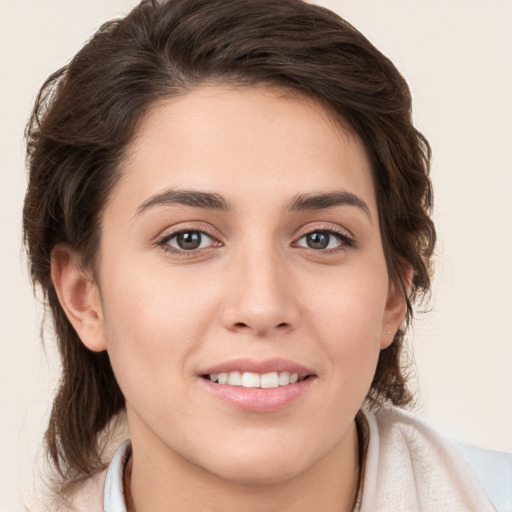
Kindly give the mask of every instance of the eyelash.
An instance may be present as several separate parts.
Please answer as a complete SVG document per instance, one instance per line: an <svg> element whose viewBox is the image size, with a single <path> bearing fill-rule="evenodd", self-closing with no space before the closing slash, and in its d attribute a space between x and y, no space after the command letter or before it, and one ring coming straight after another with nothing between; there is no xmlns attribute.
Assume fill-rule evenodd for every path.
<svg viewBox="0 0 512 512"><path fill-rule="evenodd" d="M354 239L348 236L346 232L332 227L328 227L322 228L321 227L306 232L300 236L294 244L294 245L304 238L308 236L313 234L318 233L326 234L330 236L334 236L339 242L339 246L329 249L317 249L304 247L300 246L300 247L311 250L316 253L322 253L333 254L345 251L355 247L355 243Z"/></svg>
<svg viewBox="0 0 512 512"><path fill-rule="evenodd" d="M223 245L214 236L204 229L181 229L181 230L167 234L157 240L156 245L166 252L185 257L195 255L200 251L202 253L216 246ZM325 228L317 228L302 234L291 246L298 247L310 250L316 253L322 253L332 254L344 251L355 247L355 241L343 231L331 227ZM215 243L208 247L188 250L178 249L169 245L170 241L181 234L186 234L195 233L209 238ZM317 249L305 247L296 244L305 237L316 233L320 233L335 237L341 243L337 247L329 249Z"/></svg>
<svg viewBox="0 0 512 512"><path fill-rule="evenodd" d="M183 256L185 257L198 254L199 250L201 253L221 244L214 236L204 229L181 229L179 230L163 236L157 240L156 245L162 248L166 252L179 256ZM178 249L169 245L170 241L181 234L186 234L195 233L209 238L215 243L211 246L206 248L201 248L188 250Z"/></svg>

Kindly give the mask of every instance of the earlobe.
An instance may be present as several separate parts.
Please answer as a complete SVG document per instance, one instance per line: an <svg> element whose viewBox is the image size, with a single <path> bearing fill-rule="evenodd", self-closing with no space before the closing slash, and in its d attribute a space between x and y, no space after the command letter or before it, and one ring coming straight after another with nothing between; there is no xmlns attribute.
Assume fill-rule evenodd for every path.
<svg viewBox="0 0 512 512"><path fill-rule="evenodd" d="M403 321L407 311L407 301L411 288L413 276L413 271L411 265L406 262L401 262L403 269L403 277L402 286L398 283L390 283L384 316L381 337L380 349L384 349L390 346L394 339L396 333Z"/></svg>
<svg viewBox="0 0 512 512"><path fill-rule="evenodd" d="M76 252L67 244L59 244L52 250L51 261L51 270L52 280L60 303L67 317L85 346L91 350L98 352L106 350L106 340L104 334L103 319L99 289L92 277L85 272L80 264L80 259Z"/></svg>

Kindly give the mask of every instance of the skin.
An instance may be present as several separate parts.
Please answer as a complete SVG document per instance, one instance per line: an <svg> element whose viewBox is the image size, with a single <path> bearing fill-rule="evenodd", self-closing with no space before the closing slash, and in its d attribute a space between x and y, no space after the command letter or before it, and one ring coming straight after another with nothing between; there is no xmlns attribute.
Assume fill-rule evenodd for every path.
<svg viewBox="0 0 512 512"><path fill-rule="evenodd" d="M147 113L121 167L122 175L103 213L101 246L96 265L96 279L79 267L79 257L66 245L55 248L51 272L62 304L84 344L93 351L108 350L118 382L125 396L133 452L125 482L129 509L139 512L167 510L251 512L301 510L334 511L353 510L359 473L357 434L354 419L370 387L380 350L388 346L405 313L405 298L389 281L380 236L375 194L367 156L356 138L313 101L268 88L230 88L210 85L198 88L181 97L162 101ZM303 365L315 373L306 392L282 408L269 412L248 412L221 401L206 390L200 373L213 365L239 357L259 360L278 357ZM230 208L218 209L155 201L155 197L168 190L209 192L221 195ZM343 192L361 203L296 210L289 207L300 194L326 194ZM176 231L205 232L199 249L179 251ZM307 233L330 233L328 248L310 248Z"/></svg>

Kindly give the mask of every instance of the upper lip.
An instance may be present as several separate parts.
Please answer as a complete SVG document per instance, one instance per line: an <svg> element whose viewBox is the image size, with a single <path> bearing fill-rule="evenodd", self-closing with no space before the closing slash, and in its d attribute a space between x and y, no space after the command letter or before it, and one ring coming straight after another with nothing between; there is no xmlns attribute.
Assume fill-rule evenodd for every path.
<svg viewBox="0 0 512 512"><path fill-rule="evenodd" d="M310 375L314 375L314 372L306 367L293 361L281 358L275 358L263 360L258 360L250 358L237 358L211 366L200 372L201 375L208 375L214 373L227 373L235 371L246 372L250 372L262 374L273 372L283 372L296 373L301 377L305 377Z"/></svg>

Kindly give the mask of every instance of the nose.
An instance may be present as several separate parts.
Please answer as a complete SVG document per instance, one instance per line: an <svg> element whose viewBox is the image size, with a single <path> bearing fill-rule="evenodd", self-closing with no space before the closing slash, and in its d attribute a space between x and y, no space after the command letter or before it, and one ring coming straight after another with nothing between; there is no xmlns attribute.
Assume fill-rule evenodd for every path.
<svg viewBox="0 0 512 512"><path fill-rule="evenodd" d="M299 324L300 316L294 288L294 281L285 261L273 251L261 251L239 254L236 259L230 267L227 292L222 313L223 323L228 330L245 333L260 337L286 333L296 328Z"/></svg>

